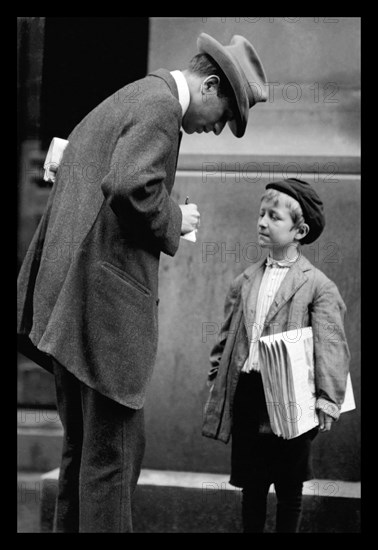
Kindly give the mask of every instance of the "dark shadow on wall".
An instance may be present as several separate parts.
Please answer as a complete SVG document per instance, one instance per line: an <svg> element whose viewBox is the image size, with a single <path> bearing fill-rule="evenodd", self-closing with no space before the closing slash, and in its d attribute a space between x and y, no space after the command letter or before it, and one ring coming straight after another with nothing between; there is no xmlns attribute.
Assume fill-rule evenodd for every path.
<svg viewBox="0 0 378 550"><path fill-rule="evenodd" d="M43 179L43 163L52 137L66 138L77 124L98 104L122 87L146 75L147 69L149 34L149 18L69 17L19 17L17 21L17 137L18 270L43 212L49 193L49 187Z"/></svg>
<svg viewBox="0 0 378 550"><path fill-rule="evenodd" d="M147 69L149 23L148 18L126 17L47 17L45 24L45 35L41 103L41 131L42 147L46 149L52 137L56 136L66 138L77 123L99 103L120 88L133 81L145 76Z"/></svg>

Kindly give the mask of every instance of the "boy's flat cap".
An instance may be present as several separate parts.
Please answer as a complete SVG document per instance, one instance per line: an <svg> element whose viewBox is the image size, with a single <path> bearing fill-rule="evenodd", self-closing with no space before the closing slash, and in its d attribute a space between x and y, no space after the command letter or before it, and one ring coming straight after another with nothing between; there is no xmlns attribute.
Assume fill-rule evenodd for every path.
<svg viewBox="0 0 378 550"><path fill-rule="evenodd" d="M273 188L290 196L297 200L301 207L305 221L309 226L310 229L308 233L300 242L304 244L309 244L316 240L322 232L325 226L325 221L323 204L319 196L312 186L308 182L294 178L291 178L266 184L266 189Z"/></svg>

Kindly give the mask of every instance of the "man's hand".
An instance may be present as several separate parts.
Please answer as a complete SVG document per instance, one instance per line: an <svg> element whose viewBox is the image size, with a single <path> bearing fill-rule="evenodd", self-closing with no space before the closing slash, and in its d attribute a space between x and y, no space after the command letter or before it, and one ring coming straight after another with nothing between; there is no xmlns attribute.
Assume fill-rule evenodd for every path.
<svg viewBox="0 0 378 550"><path fill-rule="evenodd" d="M333 423L334 422L334 418L327 414L322 410L318 410L319 426L318 428L320 432L323 432L330 431Z"/></svg>
<svg viewBox="0 0 378 550"><path fill-rule="evenodd" d="M200 224L200 215L196 204L190 203L192 204L184 204L179 205L181 209L182 213L182 220L181 235L184 235L198 228Z"/></svg>

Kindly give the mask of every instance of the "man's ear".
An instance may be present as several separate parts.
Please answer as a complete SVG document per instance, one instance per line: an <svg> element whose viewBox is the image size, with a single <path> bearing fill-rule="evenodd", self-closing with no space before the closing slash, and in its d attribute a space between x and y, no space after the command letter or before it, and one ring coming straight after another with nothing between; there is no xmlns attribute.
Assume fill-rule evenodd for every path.
<svg viewBox="0 0 378 550"><path fill-rule="evenodd" d="M304 238L309 232L309 225L305 223L303 223L297 230L297 232L294 238L298 240L300 240Z"/></svg>
<svg viewBox="0 0 378 550"><path fill-rule="evenodd" d="M204 79L201 85L201 91L202 95L217 94L219 88L220 80L219 76L215 75L210 75Z"/></svg>

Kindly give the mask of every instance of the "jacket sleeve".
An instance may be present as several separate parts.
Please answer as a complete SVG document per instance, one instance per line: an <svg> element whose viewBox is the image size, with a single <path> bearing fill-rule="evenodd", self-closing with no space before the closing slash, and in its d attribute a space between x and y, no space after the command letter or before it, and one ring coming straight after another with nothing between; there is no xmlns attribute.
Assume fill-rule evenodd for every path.
<svg viewBox="0 0 378 550"><path fill-rule="evenodd" d="M317 391L316 409L320 409L337 420L340 414L340 408L344 400L350 358L350 354L344 328L344 319L346 311L346 307L335 284L328 280L320 289L313 302L312 315L312 323L314 339L315 361L315 379Z"/></svg>
<svg viewBox="0 0 378 550"><path fill-rule="evenodd" d="M226 296L224 308L224 319L219 337L210 354L210 359L211 367L208 374L208 382L213 382L217 376L224 348L227 340L234 311L234 307L240 290L240 286L241 276L238 276L232 283Z"/></svg>
<svg viewBox="0 0 378 550"><path fill-rule="evenodd" d="M160 249L165 253L173 256L177 251L180 239L182 220L181 208L170 197L164 183L166 176L166 164L172 152L172 147L175 142L174 136L179 133L179 121L170 102L164 98L156 101L154 105L144 105L138 111L135 118L131 124L124 124L113 153L109 172L105 176L100 186L108 203L118 217L127 220L131 210L134 220L156 240Z"/></svg>

